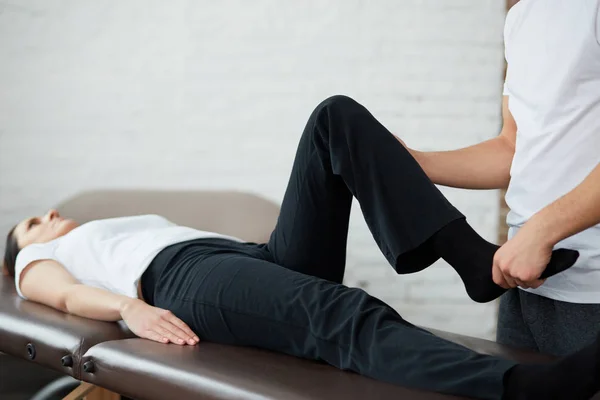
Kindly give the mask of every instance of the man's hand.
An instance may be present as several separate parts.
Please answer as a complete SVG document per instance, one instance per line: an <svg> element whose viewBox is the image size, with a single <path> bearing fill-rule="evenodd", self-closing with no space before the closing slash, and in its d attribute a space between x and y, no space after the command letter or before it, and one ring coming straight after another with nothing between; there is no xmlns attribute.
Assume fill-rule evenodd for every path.
<svg viewBox="0 0 600 400"><path fill-rule="evenodd" d="M492 270L493 278L494 282L505 289L513 288L519 286L523 288L536 288L542 285L545 280L538 279L546 268L551 259L553 246L546 240L544 240L544 235L527 222L512 239L507 242L495 253Z"/></svg>
<svg viewBox="0 0 600 400"><path fill-rule="evenodd" d="M121 316L131 331L140 337L163 343L172 343L180 345L195 345L199 340L196 334L182 321L178 318L170 311L151 306L139 299L130 299L124 303L121 309Z"/></svg>
<svg viewBox="0 0 600 400"><path fill-rule="evenodd" d="M411 148L407 146L405 142L396 135L393 135L400 143L412 156L421 166L420 156L421 152L418 151Z"/></svg>
<svg viewBox="0 0 600 400"><path fill-rule="evenodd" d="M408 149L408 148L404 141L400 139L397 135L394 135L394 136L404 147Z"/></svg>

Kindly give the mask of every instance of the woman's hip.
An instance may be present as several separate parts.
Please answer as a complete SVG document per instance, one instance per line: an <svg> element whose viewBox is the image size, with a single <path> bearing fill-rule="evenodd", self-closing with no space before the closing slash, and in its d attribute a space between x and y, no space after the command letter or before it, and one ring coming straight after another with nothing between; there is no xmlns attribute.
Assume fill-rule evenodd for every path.
<svg viewBox="0 0 600 400"><path fill-rule="evenodd" d="M358 288L352 288L330 281L290 270L270 262L237 254L224 254L211 257L209 265L197 274L189 274L189 282L179 287L171 286L157 297L157 306L168 309L185 322L203 340L227 344L260 347L293 355L315 359L334 360L355 344L353 336L357 331L357 323L365 319L360 316L370 315L374 319L393 320L409 326L392 308Z"/></svg>
<svg viewBox="0 0 600 400"><path fill-rule="evenodd" d="M247 243L218 238L205 238L179 243L169 246L159 252L142 275L140 282L144 300L152 305L159 306L158 302L163 302L168 298L188 292L207 276L212 268L231 256L242 256L252 259L265 259L270 256L264 244Z"/></svg>

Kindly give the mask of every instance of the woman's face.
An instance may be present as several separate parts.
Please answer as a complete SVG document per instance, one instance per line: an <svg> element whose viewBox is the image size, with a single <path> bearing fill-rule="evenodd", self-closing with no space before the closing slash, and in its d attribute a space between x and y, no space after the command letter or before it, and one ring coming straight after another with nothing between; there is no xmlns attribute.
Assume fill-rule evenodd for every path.
<svg viewBox="0 0 600 400"><path fill-rule="evenodd" d="M50 210L43 216L30 218L20 222L16 227L14 232L19 248L23 248L29 244L38 243L43 243L48 242L66 234L77 227L77 223L70 219L66 219L60 216L56 210Z"/></svg>

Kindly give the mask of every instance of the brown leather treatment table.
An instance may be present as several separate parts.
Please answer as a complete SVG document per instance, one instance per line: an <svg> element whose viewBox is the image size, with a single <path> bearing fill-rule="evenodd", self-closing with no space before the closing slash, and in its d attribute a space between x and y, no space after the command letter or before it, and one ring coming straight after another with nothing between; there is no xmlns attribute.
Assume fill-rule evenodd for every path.
<svg viewBox="0 0 600 400"><path fill-rule="evenodd" d="M78 392L68 398L75 399L103 388L136 399L144 400L183 399L282 399L289 400L328 399L360 400L371 399L409 399L413 400L458 399L457 397L412 390L373 380L354 373L341 371L327 365L257 349L226 346L203 342L193 347L160 344L137 338L121 323L100 322L65 314L42 305L20 299L17 295L12 279L3 276L0 285L0 352L24 358L65 373L83 382ZM83 223L94 219L153 213L162 215L176 223L204 230L228 234L253 242L266 241L275 224L279 209L276 204L251 194L235 192L98 191L81 194L57 206L60 213ZM489 341L432 330L435 334L480 352L523 361L548 361L550 357L506 347Z"/></svg>

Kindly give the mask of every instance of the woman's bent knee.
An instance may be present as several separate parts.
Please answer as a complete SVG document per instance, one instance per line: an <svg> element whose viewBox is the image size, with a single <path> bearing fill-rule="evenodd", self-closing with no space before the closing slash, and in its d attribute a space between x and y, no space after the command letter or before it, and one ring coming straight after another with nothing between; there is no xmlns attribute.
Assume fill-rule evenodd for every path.
<svg viewBox="0 0 600 400"><path fill-rule="evenodd" d="M327 109L337 110L344 111L353 109L359 107L363 108L359 103L350 97L343 95L335 95L329 97L321 102L316 108L315 111L319 111Z"/></svg>

